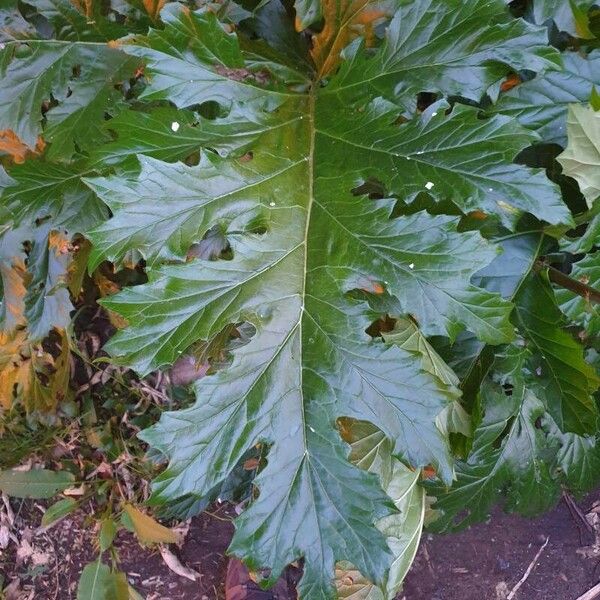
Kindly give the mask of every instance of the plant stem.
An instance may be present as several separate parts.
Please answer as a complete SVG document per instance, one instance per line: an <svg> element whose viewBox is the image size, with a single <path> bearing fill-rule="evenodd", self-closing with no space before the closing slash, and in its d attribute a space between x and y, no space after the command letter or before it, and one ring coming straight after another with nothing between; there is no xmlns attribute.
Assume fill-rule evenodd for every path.
<svg viewBox="0 0 600 600"><path fill-rule="evenodd" d="M563 288L567 289L593 303L600 303L600 291L578 280L574 279L555 268L546 264L542 261L537 261L534 267L537 272L547 268L549 280Z"/></svg>

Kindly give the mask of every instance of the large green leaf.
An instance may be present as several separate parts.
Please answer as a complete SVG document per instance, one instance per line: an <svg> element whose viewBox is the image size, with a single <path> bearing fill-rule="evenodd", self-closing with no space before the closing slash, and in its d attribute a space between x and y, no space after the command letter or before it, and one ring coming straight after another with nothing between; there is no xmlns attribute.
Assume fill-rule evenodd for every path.
<svg viewBox="0 0 600 600"><path fill-rule="evenodd" d="M449 488L439 482L428 484L428 493L436 498L435 509L438 513L438 518L433 524L434 530L445 531L462 527L487 518L489 511L502 492L506 493L507 501L506 509L528 515L535 514L552 506L558 497L559 489L552 477L548 463L553 454L549 451L545 433L537 427L537 422L545 413L544 405L524 383L519 368L504 381L515 385L508 394L498 385L489 381L483 383L480 394L480 422L476 428L472 450L467 460L458 462L456 466L457 479Z"/></svg>
<svg viewBox="0 0 600 600"><path fill-rule="evenodd" d="M563 56L564 70L549 71L519 85L501 96L493 111L516 117L522 125L539 133L544 141L566 146L567 134L567 112L570 104L588 102L595 85L600 85L600 51L594 51L586 58L577 53L568 53Z"/></svg>
<svg viewBox="0 0 600 600"><path fill-rule="evenodd" d="M110 207L113 218L89 232L95 247L92 266L107 258L118 263L132 249L141 252L148 264L149 283L124 290L103 303L130 323L106 346L116 360L144 374L173 362L198 341L212 338L231 323L250 322L255 332L249 343L233 352L231 365L195 383L198 402L187 410L164 413L159 424L143 433L143 438L169 458L169 466L154 483L154 503L209 494L233 469L248 448L261 441L269 445L268 464L254 482L261 493L238 520L231 550L257 571L266 568L272 582L287 563L301 556L306 560L299 592L308 597L332 597L334 564L346 559L374 584L384 585L393 557L384 536L371 525L394 509L376 477L351 465L335 424L340 416L369 422L391 440L392 453L414 469L430 464L448 485L454 474L446 433L469 429L457 406L456 379L423 338L430 333L454 338L466 328L491 345L512 340L511 303L472 284L471 278L497 258L498 247L475 231L458 232L460 218L419 212L404 215L402 207L426 194L441 206L455 205L454 212L484 211L498 215L509 227L526 211L554 224L573 222L568 210L544 174L512 163L514 156L538 137L501 114L485 120L474 109L440 102L406 122L399 113L413 105L415 93L426 90L478 99L513 68L543 69L558 64L556 52L544 45L545 31L509 17L502 1L438 2L402 2L382 46L370 52L355 42L337 72L318 85L288 66L240 47L236 35L225 32L214 15L168 6L161 15L166 27L121 45L123 50L145 59L147 81L141 98L201 112L209 100L221 104L222 114L190 137L189 112L176 119L165 108L139 117L131 127L121 119L116 124L117 139L96 155L121 166L119 154L128 161L124 172L85 181ZM386 292L400 313L411 315L391 346L365 333L380 315L364 299ZM228 259L201 260L189 256L189 248L216 229L228 238ZM148 142L127 140L130 131L149 124ZM199 165L166 162L186 157L202 147ZM435 55L445 59L427 72L421 66ZM139 168L130 168L133 151L139 152ZM481 18L496 23L481 32Z"/></svg>
<svg viewBox="0 0 600 600"><path fill-rule="evenodd" d="M331 267L338 261L341 269L356 259L355 274L349 272L339 291L358 289L378 280L398 297L404 310L414 314L426 332L454 336L464 322L484 340L494 343L509 340L513 333L507 321L507 305L498 298L468 284L469 276L494 258L494 251L477 233L457 234L455 220L447 217L433 217L423 214L388 220L393 203L386 201L370 201L363 197L355 198L347 192L342 213L340 203L314 201L315 222L340 240L326 243L353 243L354 260L350 255L332 257ZM103 256L114 260L122 257L127 249L139 249L152 264L158 258L181 258L194 240L200 239L213 222L231 220L230 230L251 231L253 222L263 220L270 228L273 242L278 236L277 221L287 222L295 211L293 205L286 221L285 208L294 199L278 198L277 190L292 183L304 174L304 160L291 157L275 162L271 154L261 155L256 152L250 167L222 162L215 157L196 168L156 162L152 159L143 159L140 177L133 181L116 178L88 181L95 191L111 206L114 218L90 235L99 248L116 246L118 251ZM203 308L209 309L213 298L244 294L251 302L252 295L263 282L257 275L279 277L278 273L289 272L287 261L299 254L294 247L287 252L283 241L266 247L259 235L229 236L234 251L248 257L242 262L207 265L200 270L193 264L163 268L151 276L152 284L144 289L130 289L109 304L129 320L133 313L140 314L139 329L116 335L110 343L115 356L124 356L143 373L169 363L192 342L215 333L233 314L223 313L218 322L207 329L207 318L199 319ZM162 320L165 310L152 298L157 294L171 305L172 319L166 329ZM207 291L224 275L229 282L207 296ZM244 198L253 193L261 195L263 204L253 204ZM335 198L328 180L321 198ZM275 176L257 175L271 168ZM317 230L314 235L318 239L323 235Z"/></svg>
<svg viewBox="0 0 600 600"><path fill-rule="evenodd" d="M70 323L70 312L75 309L71 303L67 287L68 283L68 270L71 263L72 255L69 251L68 239L63 232L55 231L49 231L46 227L36 232L31 244L27 267L31 275L31 279L25 298L25 313L30 341L43 340L52 328L66 329Z"/></svg>
<svg viewBox="0 0 600 600"><path fill-rule="evenodd" d="M83 164L64 165L38 160L31 160L22 164L13 166L10 170L10 176L0 182L0 203L7 210L3 221L33 226L38 222L51 221L53 227L66 229L73 233L82 233L107 218L108 212L106 208L81 180L81 176L89 172Z"/></svg>
<svg viewBox="0 0 600 600"><path fill-rule="evenodd" d="M600 215L595 215L589 222L586 227L585 231L581 237L575 238L565 237L561 242L561 250L574 254L581 254L590 252L595 246L600 244Z"/></svg>
<svg viewBox="0 0 600 600"><path fill-rule="evenodd" d="M549 412L561 430L582 434L594 432L597 426L598 410L593 395L600 385L600 380L594 369L585 361L582 346L567 332L562 328L565 323L549 283L539 275L532 276L521 288L516 298L515 321L531 347L536 353L531 362L531 371L537 375L532 381L532 386L539 398L543 399Z"/></svg>
<svg viewBox="0 0 600 600"><path fill-rule="evenodd" d="M568 116L568 145L566 149L557 159L563 166L564 174L574 178L577 182L590 207L600 195L600 112L595 112L591 107L574 104L570 106Z"/></svg>
<svg viewBox="0 0 600 600"><path fill-rule="evenodd" d="M562 433L549 416L545 416L544 424L552 441L557 445L557 449L553 466L558 472L560 477L572 492L579 495L589 492L596 486L600 475L600 445L597 434L592 436L581 436L571 433Z"/></svg>
<svg viewBox="0 0 600 600"><path fill-rule="evenodd" d="M56 145L52 152L58 158L70 157L76 144L91 145L98 134L106 110L110 110L110 100L117 97L114 86L135 71L136 60L104 45L86 44L75 44L51 41L31 41L26 44L14 42L0 52L0 73L3 83L0 93L0 130L11 130L32 149L35 145L38 134L42 134L43 102L49 103L51 107L46 116L49 126L49 141L54 141ZM50 104L51 99L57 102L56 107Z"/></svg>
<svg viewBox="0 0 600 600"><path fill-rule="evenodd" d="M344 52L348 61L342 65L340 76L328 87L350 99L358 99L366 95L382 95L390 100L400 101L403 106L413 106L415 94L423 91L462 97L477 101L487 92L495 93L507 72L507 65L516 71L524 69L536 72L560 66L560 55L547 45L547 32L543 29L511 17L503 0L480 1L443 0L399 0L399 8L387 32L383 48L373 56L369 56L360 50L359 40Z"/></svg>

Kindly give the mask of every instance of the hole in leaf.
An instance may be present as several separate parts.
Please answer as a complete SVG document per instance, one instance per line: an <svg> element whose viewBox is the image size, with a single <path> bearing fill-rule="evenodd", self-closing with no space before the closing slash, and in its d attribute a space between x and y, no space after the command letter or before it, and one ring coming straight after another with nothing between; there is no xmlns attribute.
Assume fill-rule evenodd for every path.
<svg viewBox="0 0 600 600"><path fill-rule="evenodd" d="M514 0L508 4L509 8L512 15L517 18L525 16L526 11L528 3L527 0Z"/></svg>
<svg viewBox="0 0 600 600"><path fill-rule="evenodd" d="M493 449L499 449L504 439L511 429L515 420L515 416L508 418L506 425L503 430L500 436L495 439L493 443Z"/></svg>
<svg viewBox="0 0 600 600"><path fill-rule="evenodd" d="M383 183L375 177L369 177L368 179L358 186L352 189L351 192L354 196L358 196L367 195L369 199L373 199L373 200L385 198L387 197L386 189Z"/></svg>
<svg viewBox="0 0 600 600"><path fill-rule="evenodd" d="M231 248L225 232L218 226L208 230L200 242L192 244L187 253L187 259L190 260L196 258L203 260L209 260L228 259L232 258Z"/></svg>
<svg viewBox="0 0 600 600"><path fill-rule="evenodd" d="M38 228L40 226L52 218L52 215L47 215L45 216L36 218L35 220L35 224Z"/></svg>
<svg viewBox="0 0 600 600"><path fill-rule="evenodd" d="M199 150L193 152L185 158L183 162L188 166L195 166L199 164L200 160L201 153Z"/></svg>
<svg viewBox="0 0 600 600"><path fill-rule="evenodd" d="M372 294L377 296L386 294L385 282L382 282L370 276L359 276L350 283L349 290L358 290L368 294Z"/></svg>
<svg viewBox="0 0 600 600"><path fill-rule="evenodd" d="M198 113L203 117L207 119L212 120L216 119L221 116L223 116L223 112L220 104L215 101L211 100L200 104L197 108Z"/></svg>
<svg viewBox="0 0 600 600"><path fill-rule="evenodd" d="M220 65L215 65L214 69L217 74L237 82L253 82L260 85L265 85L269 83L271 79L271 75L265 68L254 72L244 68L231 68Z"/></svg>
<svg viewBox="0 0 600 600"><path fill-rule="evenodd" d="M421 92L417 94L417 109L422 112L435 102L436 102L438 98L437 94L429 92Z"/></svg>
<svg viewBox="0 0 600 600"><path fill-rule="evenodd" d="M396 321L395 319L386 314L379 318L369 325L365 330L366 333L373 338L377 338L381 337L383 333L391 332L394 328Z"/></svg>
<svg viewBox="0 0 600 600"><path fill-rule="evenodd" d="M210 363L210 372L214 372L221 369L226 368L231 364L234 358L234 352L248 344L256 334L256 329L254 325L248 322L235 323L226 326L208 342L200 342L192 348L192 355L200 362L206 362Z"/></svg>

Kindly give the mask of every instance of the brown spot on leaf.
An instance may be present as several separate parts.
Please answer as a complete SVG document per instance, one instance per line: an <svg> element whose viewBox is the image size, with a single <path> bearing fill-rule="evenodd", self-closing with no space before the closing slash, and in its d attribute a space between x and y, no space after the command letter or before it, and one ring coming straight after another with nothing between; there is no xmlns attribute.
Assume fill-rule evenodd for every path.
<svg viewBox="0 0 600 600"><path fill-rule="evenodd" d="M385 293L385 287L382 283L367 276L359 277L354 288L358 289L371 294L380 295Z"/></svg>
<svg viewBox="0 0 600 600"><path fill-rule="evenodd" d="M254 82L260 85L265 85L269 83L270 79L270 74L265 70L261 70L256 72L252 72L244 68L230 68L223 65L215 65L214 69L217 74L232 80L239 82Z"/></svg>
<svg viewBox="0 0 600 600"><path fill-rule="evenodd" d="M430 464L422 469L422 478L425 479L433 479L435 478L437 474L435 469L434 469Z"/></svg>
<svg viewBox="0 0 600 600"><path fill-rule="evenodd" d="M468 212L468 216L476 220L486 220L488 215L484 212L480 210L476 210L469 213Z"/></svg>
<svg viewBox="0 0 600 600"><path fill-rule="evenodd" d="M343 440L349 443L352 441L352 424L355 421L346 417L341 417L337 419L337 424L340 435Z"/></svg>
<svg viewBox="0 0 600 600"><path fill-rule="evenodd" d="M243 464L243 468L248 471L251 471L256 469L259 465L259 459L254 457L254 458L247 459Z"/></svg>
<svg viewBox="0 0 600 600"><path fill-rule="evenodd" d="M512 73L507 76L507 77L502 83L500 88L502 92L506 92L515 87L519 85L522 81L518 74Z"/></svg>

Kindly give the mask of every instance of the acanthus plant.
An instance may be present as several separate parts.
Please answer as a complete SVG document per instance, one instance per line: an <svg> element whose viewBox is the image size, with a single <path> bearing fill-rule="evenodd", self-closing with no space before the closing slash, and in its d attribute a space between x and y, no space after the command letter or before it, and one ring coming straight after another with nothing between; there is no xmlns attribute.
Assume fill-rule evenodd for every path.
<svg viewBox="0 0 600 600"><path fill-rule="evenodd" d="M347 595L346 578L370 586L373 597L394 597L416 551L424 519L426 493L433 498L432 529L450 530L483 518L502 495L508 509L531 515L555 504L562 485L580 494L600 479L597 406L600 263L600 219L595 201L600 192L600 127L594 84L600 84L600 57L590 2L574 5L548 0L509 6L502 0L298 0L295 8L274 0L259 6L168 2L36 0L10 3L0 13L6 44L0 55L1 250L3 291L0 388L5 411L18 401L46 419L69 395L69 351L72 311L83 284L103 265L144 267L148 283L127 287L100 302L122 327L105 346L113 361L143 376L170 365L226 332L246 331L228 362L195 383L196 405L166 414L140 437L169 462L153 485L152 505L172 504L189 515L202 498L211 498L250 448L260 443L267 455L250 504L238 518L230 552L243 559L269 585L289 562L304 559L299 595L310 598Z"/></svg>

